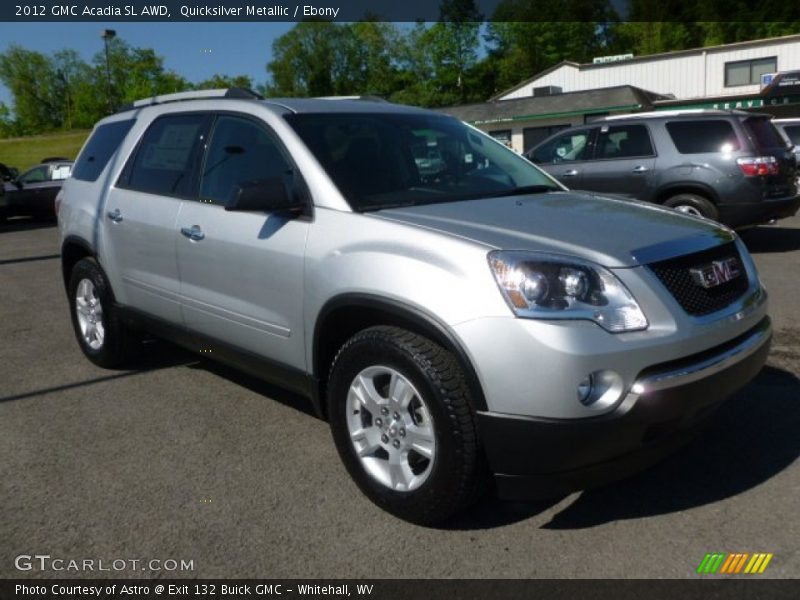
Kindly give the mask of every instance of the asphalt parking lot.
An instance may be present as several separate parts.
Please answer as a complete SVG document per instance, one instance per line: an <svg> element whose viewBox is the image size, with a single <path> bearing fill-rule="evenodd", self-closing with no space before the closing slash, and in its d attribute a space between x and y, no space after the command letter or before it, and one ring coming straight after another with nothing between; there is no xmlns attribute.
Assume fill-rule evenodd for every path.
<svg viewBox="0 0 800 600"><path fill-rule="evenodd" d="M658 466L623 482L544 503L517 504L493 502L482 504L441 529L408 525L378 510L357 491L337 457L326 423L316 420L303 400L162 343L154 343L137 371L103 371L84 359L73 339L60 273L57 233L53 226L14 220L0 228L0 577L81 576L74 572L20 572L14 566L16 556L37 554L66 559L194 561L192 571L146 572L130 569L97 575L138 576L355 578L692 577L707 552L774 552L774 557L763 577L800 577L800 326L800 217L749 232L746 237L770 294L775 336L769 364L757 379L723 408L702 437Z"/></svg>

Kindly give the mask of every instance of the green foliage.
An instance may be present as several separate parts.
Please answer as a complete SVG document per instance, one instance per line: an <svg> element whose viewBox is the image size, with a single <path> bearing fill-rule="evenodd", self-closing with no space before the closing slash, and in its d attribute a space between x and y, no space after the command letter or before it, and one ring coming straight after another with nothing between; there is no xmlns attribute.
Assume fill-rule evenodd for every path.
<svg viewBox="0 0 800 600"><path fill-rule="evenodd" d="M0 54L0 80L8 87L15 99L16 129L20 134L28 134L58 128L63 121L63 103L59 94L58 79L55 66L47 56L41 53L27 50L15 44L10 46L6 52Z"/></svg>
<svg viewBox="0 0 800 600"><path fill-rule="evenodd" d="M12 118L10 110L6 104L0 101L0 138L12 137L12 136L16 135L16 124Z"/></svg>
<svg viewBox="0 0 800 600"><path fill-rule="evenodd" d="M118 37L109 42L110 99L108 89L104 96L111 111L116 110L119 106L142 98L187 90L191 87L188 81L174 72L166 70L163 65L163 58L157 56L153 49L132 47ZM93 59L94 67L93 72L95 89L104 89L106 74L106 60L104 52L98 52Z"/></svg>
<svg viewBox="0 0 800 600"><path fill-rule="evenodd" d="M11 92L14 99L13 121L8 112L0 110L0 136L26 135L63 129L90 128L98 120L124 103L148 96L185 90L191 87L187 81L175 73L164 68L162 59L152 49L131 47L121 39L110 40L107 66L105 52L98 52L90 63L84 62L74 50L62 50L50 56L13 45L0 55L0 80Z"/></svg>
<svg viewBox="0 0 800 600"><path fill-rule="evenodd" d="M269 96L305 96L360 95L370 94L388 96L396 90L397 68L395 56L399 45L398 34L392 24L369 21L340 25L325 21L304 21L273 42L274 59L266 66L273 82L265 89Z"/></svg>
<svg viewBox="0 0 800 600"><path fill-rule="evenodd" d="M252 79L248 76L244 75L232 76L216 74L209 79L196 83L193 87L198 90L209 89L219 89L234 88L253 89L254 85Z"/></svg>

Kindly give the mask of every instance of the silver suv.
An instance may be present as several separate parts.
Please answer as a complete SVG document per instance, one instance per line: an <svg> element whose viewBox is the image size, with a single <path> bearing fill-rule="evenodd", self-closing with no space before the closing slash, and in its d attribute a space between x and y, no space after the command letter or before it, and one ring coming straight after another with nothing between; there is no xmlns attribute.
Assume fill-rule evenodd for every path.
<svg viewBox="0 0 800 600"><path fill-rule="evenodd" d="M495 485L501 496L516 498L556 495L623 476L660 458L689 438L706 415L758 373L767 357L771 332L765 293L747 250L732 231L709 221L650 205L569 192L552 177L476 129L438 113L367 99L261 99L240 91L224 90L152 98L99 122L58 198L63 271L77 341L88 359L105 368L126 364L137 352L143 333L170 339L310 397L319 415L329 420L340 456L360 489L379 506L410 522L431 523L447 518ZM421 146L440 161L435 171L419 165Z"/></svg>

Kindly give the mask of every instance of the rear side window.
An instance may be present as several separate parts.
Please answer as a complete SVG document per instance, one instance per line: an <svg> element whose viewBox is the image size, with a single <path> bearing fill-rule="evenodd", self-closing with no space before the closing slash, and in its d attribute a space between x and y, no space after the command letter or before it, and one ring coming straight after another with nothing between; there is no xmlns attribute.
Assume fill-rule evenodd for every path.
<svg viewBox="0 0 800 600"><path fill-rule="evenodd" d="M642 125L625 125L623 126L605 126L601 128L596 145L596 159L608 159L650 156L654 154L650 138L646 126Z"/></svg>
<svg viewBox="0 0 800 600"><path fill-rule="evenodd" d="M725 152L731 152L740 148L740 144L732 126L727 120L686 120L666 123L666 127L673 142L680 153L687 154Z"/></svg>
<svg viewBox="0 0 800 600"><path fill-rule="evenodd" d="M769 120L765 118L748 118L743 121L743 125L756 144L759 149L774 148L782 148L787 146L782 137Z"/></svg>
<svg viewBox="0 0 800 600"><path fill-rule="evenodd" d="M135 122L135 120L125 120L110 123L97 127L79 157L72 171L72 176L76 179L87 181L96 181L100 174L105 168L111 157L115 152Z"/></svg>
<svg viewBox="0 0 800 600"><path fill-rule="evenodd" d="M800 125L793 125L789 126L784 126L784 130L786 134L790 140L794 145L800 145Z"/></svg>
<svg viewBox="0 0 800 600"><path fill-rule="evenodd" d="M175 196L189 196L192 191L193 171L198 163L200 143L207 118L205 114L186 114L162 117L155 120L144 134L132 160L126 167L122 179L128 180L121 185L133 190L162 195Z"/></svg>
<svg viewBox="0 0 800 600"><path fill-rule="evenodd" d="M585 160L588 156L588 143L591 130L583 130L581 131L571 132L560 136L534 150L532 157L534 163L554 163L580 161Z"/></svg>

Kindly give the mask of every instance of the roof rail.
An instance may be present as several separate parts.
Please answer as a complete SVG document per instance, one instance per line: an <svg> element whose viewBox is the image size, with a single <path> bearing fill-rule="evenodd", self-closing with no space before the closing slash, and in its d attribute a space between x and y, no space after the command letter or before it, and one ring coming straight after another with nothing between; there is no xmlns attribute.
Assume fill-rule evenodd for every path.
<svg viewBox="0 0 800 600"><path fill-rule="evenodd" d="M629 119L657 117L666 117L686 115L706 115L741 114L750 114L743 111L716 109L669 109L667 110L659 110L608 116L596 120L599 121L611 121Z"/></svg>
<svg viewBox="0 0 800 600"><path fill-rule="evenodd" d="M389 103L389 101L379 96L371 95L355 95L351 96L331 96L317 97L314 99L323 100L354 100Z"/></svg>
<svg viewBox="0 0 800 600"><path fill-rule="evenodd" d="M223 88L219 89L198 90L161 95L151 97L138 100L123 106L118 112L123 112L134 108L138 108L172 102L191 100L212 99L216 98L249 99L253 99L262 100L262 96L251 90L243 88Z"/></svg>

